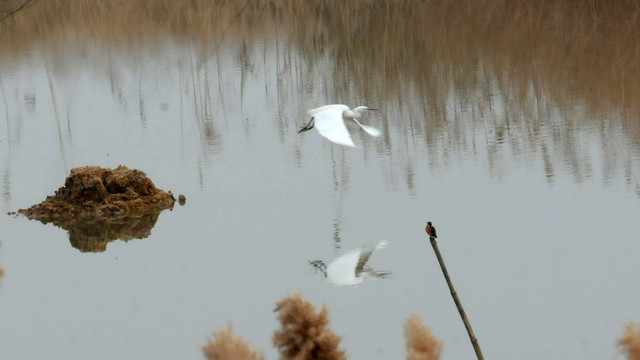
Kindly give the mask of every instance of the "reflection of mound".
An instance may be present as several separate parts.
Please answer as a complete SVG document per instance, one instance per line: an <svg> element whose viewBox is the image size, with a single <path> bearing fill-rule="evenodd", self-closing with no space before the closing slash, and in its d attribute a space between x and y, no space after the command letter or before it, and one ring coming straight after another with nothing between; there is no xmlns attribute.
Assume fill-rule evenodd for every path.
<svg viewBox="0 0 640 360"><path fill-rule="evenodd" d="M142 171L134 170L121 166L114 170L91 166L72 169L65 181L65 186L58 189L53 196L48 196L42 203L17 211L30 219L53 224L69 231L70 239L73 246L83 251L99 252L105 250L107 242L117 239L127 240L147 237L155 224L161 211L165 209L172 209L175 199L171 193L157 189Z"/></svg>
<svg viewBox="0 0 640 360"><path fill-rule="evenodd" d="M111 219L94 219L75 222L69 226L60 226L69 232L70 241L72 246L84 252L98 252L105 251L108 242L118 239L126 241L133 239L142 239L148 237L159 216L160 211L153 213L123 216Z"/></svg>

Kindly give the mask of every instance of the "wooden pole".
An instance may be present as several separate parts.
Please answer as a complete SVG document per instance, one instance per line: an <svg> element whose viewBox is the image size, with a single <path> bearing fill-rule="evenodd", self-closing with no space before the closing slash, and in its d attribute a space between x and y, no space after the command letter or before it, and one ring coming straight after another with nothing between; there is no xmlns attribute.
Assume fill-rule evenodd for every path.
<svg viewBox="0 0 640 360"><path fill-rule="evenodd" d="M430 236L430 241L435 253L449 288L454 301L467 331L475 352L478 360L484 360L484 358L477 339L473 331L470 323L454 288L445 265L442 257L438 248L435 238Z"/></svg>

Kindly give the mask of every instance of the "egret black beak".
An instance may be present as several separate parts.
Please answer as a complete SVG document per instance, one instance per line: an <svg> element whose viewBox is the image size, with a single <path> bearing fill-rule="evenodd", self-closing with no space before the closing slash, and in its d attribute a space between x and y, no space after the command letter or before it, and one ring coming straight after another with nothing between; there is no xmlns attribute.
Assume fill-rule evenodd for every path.
<svg viewBox="0 0 640 360"><path fill-rule="evenodd" d="M314 126L314 118L312 118L307 125L298 131L298 134L305 132L312 129Z"/></svg>
<svg viewBox="0 0 640 360"><path fill-rule="evenodd" d="M372 108L368 108L365 110L372 111L380 111L378 109Z"/></svg>

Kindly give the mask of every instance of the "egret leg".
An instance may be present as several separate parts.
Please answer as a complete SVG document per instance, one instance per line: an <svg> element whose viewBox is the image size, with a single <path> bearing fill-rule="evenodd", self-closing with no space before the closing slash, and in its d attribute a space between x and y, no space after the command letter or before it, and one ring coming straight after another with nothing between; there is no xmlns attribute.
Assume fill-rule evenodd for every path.
<svg viewBox="0 0 640 360"><path fill-rule="evenodd" d="M299 134L303 132L305 132L312 129L314 125L314 118L313 116L309 122L308 122L306 126L299 130L298 133Z"/></svg>
<svg viewBox="0 0 640 360"><path fill-rule="evenodd" d="M326 270L327 266L326 265L323 261L319 260L312 260L314 261L309 261L309 264L313 266L317 269L321 271L325 277L327 277L327 273Z"/></svg>

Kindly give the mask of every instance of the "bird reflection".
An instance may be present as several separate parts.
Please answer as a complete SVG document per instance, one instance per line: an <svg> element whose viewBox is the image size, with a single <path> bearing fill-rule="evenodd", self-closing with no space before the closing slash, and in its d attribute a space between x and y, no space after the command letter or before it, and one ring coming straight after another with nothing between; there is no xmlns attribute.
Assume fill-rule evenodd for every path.
<svg viewBox="0 0 640 360"><path fill-rule="evenodd" d="M368 266L368 262L375 251L382 249L387 245L387 241L382 239L375 248L365 247L355 250L350 251L334 259L328 266L321 260L317 260L309 261L310 265L321 271L324 276L326 281L335 285L355 285L362 282L365 275L374 278L388 278L391 272L379 272L374 270Z"/></svg>

